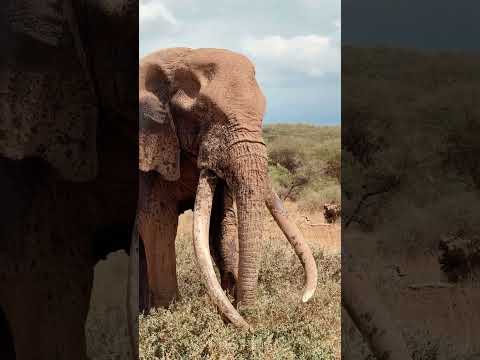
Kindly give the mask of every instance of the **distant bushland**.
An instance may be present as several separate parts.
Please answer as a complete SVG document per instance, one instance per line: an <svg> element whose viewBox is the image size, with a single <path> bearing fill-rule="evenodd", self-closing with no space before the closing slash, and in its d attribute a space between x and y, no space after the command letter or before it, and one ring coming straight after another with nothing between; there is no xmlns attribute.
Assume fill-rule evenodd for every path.
<svg viewBox="0 0 480 360"><path fill-rule="evenodd" d="M340 126L317 126L309 124L269 124L264 127L263 134L267 145L269 161L269 171L272 178L274 188L283 199L297 202L301 210L313 211L322 209L324 204L328 202L340 203L340 159Z"/></svg>

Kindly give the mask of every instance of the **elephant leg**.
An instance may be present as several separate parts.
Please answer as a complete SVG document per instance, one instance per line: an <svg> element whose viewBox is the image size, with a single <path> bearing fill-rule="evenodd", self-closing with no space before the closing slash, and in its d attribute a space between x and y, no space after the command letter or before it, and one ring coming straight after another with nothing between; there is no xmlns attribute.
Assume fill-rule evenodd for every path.
<svg viewBox="0 0 480 360"><path fill-rule="evenodd" d="M139 311L142 312L147 311L150 307L150 291L148 281L148 277L147 262L144 243L140 237L139 246L139 260L138 258L139 266L138 278L139 280L138 284L139 290Z"/></svg>
<svg viewBox="0 0 480 360"><path fill-rule="evenodd" d="M54 358L78 360L87 360L85 332L85 324L88 313L90 284L93 279L93 272L88 269L82 269L69 272L63 272L63 275L53 274L23 274L21 279L16 278L8 282L12 290L7 299L5 310L6 315L10 321L16 356L16 360L28 360L32 359L49 360ZM80 270L82 274L82 287L78 289Z"/></svg>
<svg viewBox="0 0 480 360"><path fill-rule="evenodd" d="M176 269L176 263L175 240L177 229L178 219L178 215L172 211L166 211L159 218L148 221L144 220L139 222L139 230L144 247L147 266L148 281L148 285L150 292L150 299L147 304L153 307L163 307L167 306L179 296Z"/></svg>
<svg viewBox="0 0 480 360"><path fill-rule="evenodd" d="M39 360L62 359L87 360L86 348L85 325L88 313L93 277L93 264L85 260L82 250L78 250L47 243L50 238L61 244L67 243L71 238L67 239L59 234L48 231L51 225L45 215L40 220L42 233L32 237L26 236L20 231L10 234L19 242L23 241L29 243L37 241L46 245L34 251L30 251L30 246L25 247L25 259L17 258L6 275L2 285L2 306L9 323L17 360L35 359ZM49 253L51 246L56 246L53 253Z"/></svg>
<svg viewBox="0 0 480 360"><path fill-rule="evenodd" d="M49 169L41 161L11 161L0 158L0 198L8 201L0 201L0 213L5 214L5 221L0 228L0 301L0 305L8 322L17 360L41 360L62 359L87 360L86 350L85 325L87 316L93 279L93 256L89 242L78 225L75 214L70 211L71 196L59 191L58 183L50 177Z"/></svg>
<svg viewBox="0 0 480 360"><path fill-rule="evenodd" d="M15 360L15 351L14 342L9 321L6 317L4 312L0 306L0 359L5 360Z"/></svg>
<svg viewBox="0 0 480 360"><path fill-rule="evenodd" d="M170 195L168 190L168 186L159 182L148 182L146 181L141 183L141 194L145 194L145 196L141 195L138 218L139 233L145 250L145 255L147 266L148 285L150 292L150 298L148 302L151 307L163 307L167 306L179 296L176 269L176 260L175 241L178 223L178 219L177 204L172 201L168 201ZM142 188L149 184L151 185L148 189Z"/></svg>
<svg viewBox="0 0 480 360"><path fill-rule="evenodd" d="M217 187L214 197L212 208L212 214L210 226L210 246L213 257L219 269L221 278L221 285L224 290L233 295L234 295L236 281L238 274L238 238L236 214L234 206L233 194L225 185Z"/></svg>

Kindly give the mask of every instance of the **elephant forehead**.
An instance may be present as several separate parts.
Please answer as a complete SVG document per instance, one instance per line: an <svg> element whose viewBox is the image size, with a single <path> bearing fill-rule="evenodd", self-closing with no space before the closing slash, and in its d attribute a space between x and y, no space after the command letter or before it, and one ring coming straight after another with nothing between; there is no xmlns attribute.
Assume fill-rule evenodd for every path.
<svg viewBox="0 0 480 360"><path fill-rule="evenodd" d="M243 74L247 75L251 72L254 72L254 65L247 57L239 53L224 49L216 49L202 48L191 52L187 59L187 62L194 67L204 68L206 67L212 70L221 71L235 69L244 70Z"/></svg>

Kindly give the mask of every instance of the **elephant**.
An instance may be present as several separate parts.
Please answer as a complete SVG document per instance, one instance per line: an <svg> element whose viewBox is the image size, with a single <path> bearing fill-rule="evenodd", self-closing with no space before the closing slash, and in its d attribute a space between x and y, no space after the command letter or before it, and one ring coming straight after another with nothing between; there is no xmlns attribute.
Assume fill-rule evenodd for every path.
<svg viewBox="0 0 480 360"><path fill-rule="evenodd" d="M138 45L138 1L126 0L115 1L22 0L7 2L0 16L0 35L3 47L0 64L0 267L0 358L8 359L87 359L84 327L88 311L95 264L112 252L123 249L130 252L132 230L137 210L138 187L138 107L136 87L138 60L135 49ZM139 286L132 277L131 288ZM138 331L130 328L132 334Z"/></svg>
<svg viewBox="0 0 480 360"><path fill-rule="evenodd" d="M188 209L194 211L194 248L198 266L208 293L222 315L238 328L249 328L249 323L240 313L254 306L261 253L260 241L263 230L263 211L266 206L293 247L304 267L305 279L302 301L307 302L314 294L317 283L317 267L311 251L298 228L289 218L280 200L273 190L268 176L266 147L262 137L262 123L266 105L266 100L255 78L255 67L248 58L238 53L223 49L168 48L154 52L142 58L139 67L139 165L140 173L138 215L140 258L140 311L166 306L179 297L176 269L175 240L179 215ZM220 271L220 283L215 275L212 256ZM225 291L234 297L234 304L230 303Z"/></svg>
<svg viewBox="0 0 480 360"><path fill-rule="evenodd" d="M194 249L200 271L210 297L225 318L239 328L251 328L240 310L254 306L260 252L259 240L262 234L261 208L265 204L294 249L305 270L305 283L302 299L305 303L314 295L317 282L317 268L311 251L298 228L290 219L280 200L273 190L267 174L266 149L261 132L266 101L255 79L255 68L248 58L232 51L220 49L169 48L157 51L141 58L139 70L139 160L140 177L139 190L137 249L140 294L139 311L147 311L153 307L167 306L179 297L176 269L175 239L179 215L187 210L194 210ZM409 353L401 333L394 327L390 315L366 275L358 271L342 271L345 276L342 298L342 311L345 316L350 316L367 341L372 351L379 358L410 359ZM213 268L212 257L219 269L220 285ZM234 304L230 303L224 291L234 296ZM355 257L349 256L347 261L355 263Z"/></svg>

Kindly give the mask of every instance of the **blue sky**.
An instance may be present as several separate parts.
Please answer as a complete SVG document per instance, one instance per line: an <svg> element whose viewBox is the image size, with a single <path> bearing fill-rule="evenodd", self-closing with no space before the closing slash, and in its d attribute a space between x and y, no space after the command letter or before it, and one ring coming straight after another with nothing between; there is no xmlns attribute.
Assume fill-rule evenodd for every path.
<svg viewBox="0 0 480 360"><path fill-rule="evenodd" d="M341 65L340 46L340 0L299 0L295 1L279 0L246 1L176 0L140 0L140 57L160 48L183 46L195 48L203 47L226 48L245 54L256 64L257 79L267 99L267 111L264 122L304 122L320 124L339 124L341 119L340 88L340 69Z"/></svg>

